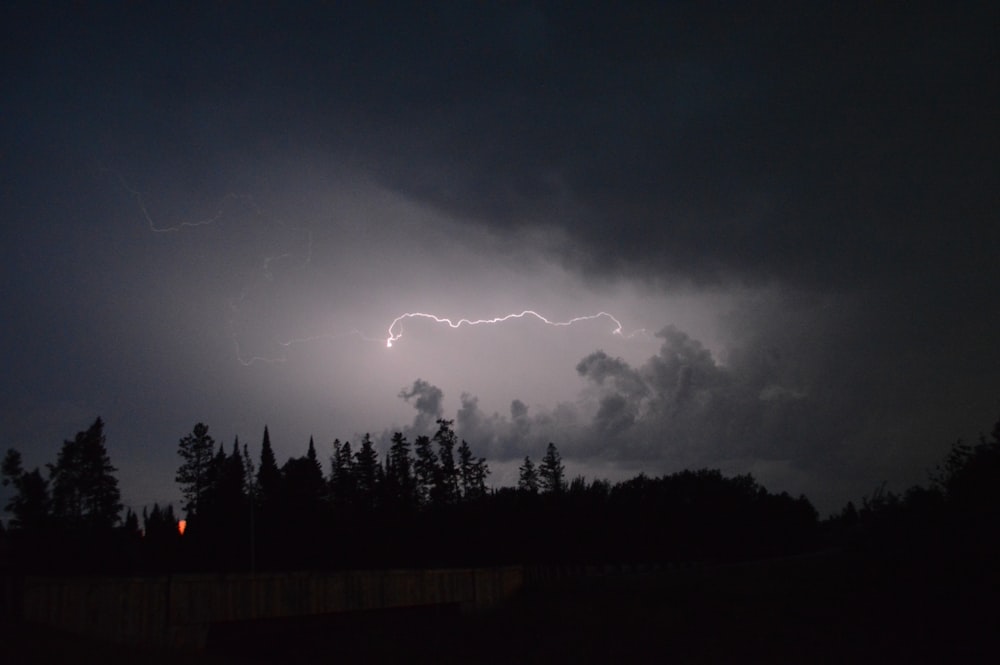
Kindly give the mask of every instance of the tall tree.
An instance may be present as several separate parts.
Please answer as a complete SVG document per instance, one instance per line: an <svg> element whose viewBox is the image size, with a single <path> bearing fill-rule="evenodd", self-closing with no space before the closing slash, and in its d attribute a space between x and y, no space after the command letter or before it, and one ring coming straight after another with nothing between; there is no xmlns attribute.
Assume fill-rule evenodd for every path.
<svg viewBox="0 0 1000 665"><path fill-rule="evenodd" d="M523 463L519 468L518 490L535 494L539 491L539 482L538 473L534 465L529 456L525 456Z"/></svg>
<svg viewBox="0 0 1000 665"><path fill-rule="evenodd" d="M194 427L191 433L179 440L178 454L182 457L182 462L177 471L175 480L181 485L185 513L190 518L196 515L201 505L204 494L208 487L208 478L214 450L214 440L208 433L208 427L199 421Z"/></svg>
<svg viewBox="0 0 1000 665"><path fill-rule="evenodd" d="M55 464L50 466L50 474L54 516L66 525L102 528L116 526L122 507L117 479L113 474L118 470L112 465L105 446L104 425L100 417L86 431L77 433L75 439L64 441Z"/></svg>
<svg viewBox="0 0 1000 665"><path fill-rule="evenodd" d="M141 532L139 526L138 518L134 511L129 507L126 511L126 516L121 528L123 533L130 537L134 537L137 538L141 536Z"/></svg>
<svg viewBox="0 0 1000 665"><path fill-rule="evenodd" d="M433 439L438 445L439 473L436 479L434 495L436 503L451 504L457 501L459 494L459 476L454 457L454 451L457 441L457 437L453 429L453 420L437 419L438 431L434 434Z"/></svg>
<svg viewBox="0 0 1000 665"><path fill-rule="evenodd" d="M282 468L282 472L289 510L296 512L306 518L316 516L321 508L325 492L322 469L316 455L313 439L310 437L308 450L305 456L298 458L290 458Z"/></svg>
<svg viewBox="0 0 1000 665"><path fill-rule="evenodd" d="M416 502L416 484L413 469L413 462L410 452L410 444L404 435L400 432L395 432L391 439L391 445L386 462L386 478L389 500L399 507L412 507Z"/></svg>
<svg viewBox="0 0 1000 665"><path fill-rule="evenodd" d="M474 460L471 449L467 442L463 438L458 449L458 468L461 492L463 497L468 497L470 488L472 483L472 475Z"/></svg>
<svg viewBox="0 0 1000 665"><path fill-rule="evenodd" d="M459 474L461 485L462 498L471 500L484 496L486 492L485 481L489 471L485 458L475 458L468 443L463 439L459 447Z"/></svg>
<svg viewBox="0 0 1000 665"><path fill-rule="evenodd" d="M436 486L439 469L437 456L433 449L430 437L421 434L415 441L415 457L414 470L418 495L421 504L427 504L431 496L431 490Z"/></svg>
<svg viewBox="0 0 1000 665"><path fill-rule="evenodd" d="M359 502L369 508L374 506L381 478L381 467L377 453L374 448L370 435L366 433L363 437L361 447L355 455L355 475Z"/></svg>
<svg viewBox="0 0 1000 665"><path fill-rule="evenodd" d="M539 478L541 489L547 493L560 493L565 489L564 468L559 454L554 444L550 442L547 447L546 453L538 469Z"/></svg>
<svg viewBox="0 0 1000 665"><path fill-rule="evenodd" d="M356 493L356 486L352 448L349 441L341 443L338 438L333 441L334 452L331 458L331 473L330 480L332 501L335 507L343 509L351 505L354 501Z"/></svg>
<svg viewBox="0 0 1000 665"><path fill-rule="evenodd" d="M323 477L322 466L319 461L315 448L314 440L312 436L310 436L306 457L306 458L314 467L319 476L320 480Z"/></svg>
<svg viewBox="0 0 1000 665"><path fill-rule="evenodd" d="M475 460L472 465L472 472L471 483L468 490L467 498L472 499L478 499L486 496L487 493L486 480L490 472L486 458L480 457Z"/></svg>
<svg viewBox="0 0 1000 665"><path fill-rule="evenodd" d="M0 471L3 486L13 486L15 493L4 508L13 515L11 526L28 530L39 528L48 524L51 516L51 502L48 483L37 468L30 472L23 471L21 452L10 448L4 457Z"/></svg>
<svg viewBox="0 0 1000 665"><path fill-rule="evenodd" d="M265 426L261 448L260 461L257 471L257 480L256 485L259 504L265 509L276 506L280 503L282 479L271 444L267 426Z"/></svg>
<svg viewBox="0 0 1000 665"><path fill-rule="evenodd" d="M244 466L243 457L237 436L230 455L223 455L216 484L215 491L219 503L220 513L227 519L232 519L237 511L241 513L245 511L248 494L246 484L246 471Z"/></svg>

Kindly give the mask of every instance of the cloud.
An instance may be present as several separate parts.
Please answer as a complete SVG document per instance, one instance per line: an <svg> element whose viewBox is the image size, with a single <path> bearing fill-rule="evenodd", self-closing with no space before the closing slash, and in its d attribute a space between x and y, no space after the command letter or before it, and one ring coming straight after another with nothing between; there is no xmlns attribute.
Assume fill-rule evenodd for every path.
<svg viewBox="0 0 1000 665"><path fill-rule="evenodd" d="M530 413L522 401L513 400L509 415L483 413L475 395L462 394L456 429L477 450L501 462L541 455L548 440L555 442L566 459L594 468L641 469L649 473L670 472L686 468L724 468L729 472L762 471L783 490L817 490L824 501L831 491L823 474L839 464L844 443L863 426L860 422L849 425L812 392L816 387L795 382L780 353L767 356L733 354L730 362L723 364L695 338L669 325L656 335L663 341L658 352L637 366L599 350L585 356L575 369L587 382L576 399ZM795 351L789 348L788 359L796 358Z"/></svg>
<svg viewBox="0 0 1000 665"><path fill-rule="evenodd" d="M414 418L411 430L415 435L428 434L436 429L435 421L443 416L443 390L421 379L416 379L409 389L405 388L401 389L398 396L408 403L413 399L412 403L417 412Z"/></svg>

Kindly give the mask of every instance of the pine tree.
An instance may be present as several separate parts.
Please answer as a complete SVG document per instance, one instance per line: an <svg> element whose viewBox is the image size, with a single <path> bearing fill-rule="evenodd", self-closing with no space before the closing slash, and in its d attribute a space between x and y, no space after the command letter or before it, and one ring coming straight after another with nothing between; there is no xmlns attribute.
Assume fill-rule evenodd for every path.
<svg viewBox="0 0 1000 665"><path fill-rule="evenodd" d="M486 480L490 472L486 458L481 457L473 462L472 469L472 481L467 497L473 499L478 499L487 496Z"/></svg>
<svg viewBox="0 0 1000 665"><path fill-rule="evenodd" d="M313 440L311 436L307 454L299 458L290 458L282 468L282 474L290 509L308 518L317 515L321 507L325 491L322 469L317 458Z"/></svg>
<svg viewBox="0 0 1000 665"><path fill-rule="evenodd" d="M463 439L459 448L459 474L461 483L462 497L467 500L476 499L486 495L485 481L489 471L485 458L474 458L468 443Z"/></svg>
<svg viewBox="0 0 1000 665"><path fill-rule="evenodd" d="M129 507L126 512L126 516L122 526L123 533L132 538L138 538L141 533L139 526L138 518L134 511Z"/></svg>
<svg viewBox="0 0 1000 665"><path fill-rule="evenodd" d="M354 461L350 442L340 443L339 439L335 439L333 443L334 452L331 461L331 475L330 480L332 500L335 508L346 509L354 503L356 492L356 485L354 469Z"/></svg>
<svg viewBox="0 0 1000 665"><path fill-rule="evenodd" d="M168 504L165 509L161 509L158 503L154 503L151 511L147 512L146 508L143 509L143 533L146 540L155 546L159 546L178 537L178 522L174 514L172 504Z"/></svg>
<svg viewBox="0 0 1000 665"><path fill-rule="evenodd" d="M259 467L257 471L256 485L258 502L263 509L275 508L280 504L282 480L280 471L277 465L275 456L271 445L268 428L265 426L262 443Z"/></svg>
<svg viewBox="0 0 1000 665"><path fill-rule="evenodd" d="M473 478L473 467L474 461L471 449L466 441L463 438L458 449L459 464L458 465L461 493L463 498L468 498L469 496Z"/></svg>
<svg viewBox="0 0 1000 665"><path fill-rule="evenodd" d="M375 506L381 477L381 466L369 434L365 433L360 449L355 455L355 475L359 502L364 506L370 508Z"/></svg>
<svg viewBox="0 0 1000 665"><path fill-rule="evenodd" d="M523 464L519 468L518 490L534 494L538 493L539 485L539 480L537 471L529 456L525 456Z"/></svg>
<svg viewBox="0 0 1000 665"><path fill-rule="evenodd" d="M565 489L564 468L559 454L554 444L550 442L547 447L547 451L538 470L539 482L542 490L547 493L560 493Z"/></svg>
<svg viewBox="0 0 1000 665"><path fill-rule="evenodd" d="M223 512L227 517L232 517L232 511L245 511L248 494L246 483L246 474L238 437L236 437L231 454L225 457L222 467L217 489Z"/></svg>
<svg viewBox="0 0 1000 665"><path fill-rule="evenodd" d="M12 527L28 530L33 530L46 526L51 518L51 502L48 483L37 467L32 472L25 472L22 466L22 458L20 452L14 449L9 449L4 458L0 472L3 486L12 485L15 493L4 508L13 514Z"/></svg>
<svg viewBox="0 0 1000 665"><path fill-rule="evenodd" d="M456 503L459 496L459 476L454 457L454 450L457 438L452 427L454 421L442 419L438 419L437 423L439 427L433 438L438 445L439 472L437 476L432 497L436 503L451 504Z"/></svg>
<svg viewBox="0 0 1000 665"><path fill-rule="evenodd" d="M175 480L181 485L181 490L184 501L183 509L189 518L196 515L201 505L204 494L209 485L207 480L214 450L214 440L208 433L208 427L200 422L194 426L192 433L179 440L178 453L183 460L177 471Z"/></svg>
<svg viewBox="0 0 1000 665"><path fill-rule="evenodd" d="M53 512L56 519L69 526L83 526L97 528L109 528L117 525L122 507L117 479L113 474L118 470L112 465L106 449L102 420L98 417L88 430L78 433L72 441L65 440L54 465L49 465L52 490Z"/></svg>
<svg viewBox="0 0 1000 665"><path fill-rule="evenodd" d="M416 483L413 468L413 460L410 453L410 445L405 436L400 432L396 432L392 437L390 450L386 460L386 482L389 489L388 493L390 500L399 507L411 507L415 505L417 500Z"/></svg>
<svg viewBox="0 0 1000 665"><path fill-rule="evenodd" d="M420 503L425 505L430 501L431 491L435 484L439 472L437 456L434 451L429 436L421 435L415 439L415 460L414 467L418 496Z"/></svg>
<svg viewBox="0 0 1000 665"><path fill-rule="evenodd" d="M306 457L306 458L315 468L320 478L322 479L322 466L320 463L315 448L313 436L310 436Z"/></svg>

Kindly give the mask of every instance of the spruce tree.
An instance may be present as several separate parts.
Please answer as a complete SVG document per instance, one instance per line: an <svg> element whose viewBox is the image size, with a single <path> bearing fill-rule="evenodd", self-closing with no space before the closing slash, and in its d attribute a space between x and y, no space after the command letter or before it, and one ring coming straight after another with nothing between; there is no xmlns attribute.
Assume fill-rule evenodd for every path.
<svg viewBox="0 0 1000 665"><path fill-rule="evenodd" d="M539 483L538 474L535 466L527 455L519 469L518 490L534 494L538 493Z"/></svg>
<svg viewBox="0 0 1000 665"><path fill-rule="evenodd" d="M353 455L350 442L340 443L339 439L335 439L333 443L334 452L331 461L331 475L330 480L332 501L336 509L346 509L355 502L356 486Z"/></svg>
<svg viewBox="0 0 1000 665"><path fill-rule="evenodd" d="M430 438L425 435L419 435L415 441L415 455L414 472L418 497L421 504L426 505L430 500L432 487L436 484L439 473L438 460L432 446Z"/></svg>
<svg viewBox="0 0 1000 665"><path fill-rule="evenodd" d="M461 491L463 498L468 498L470 494L470 489L473 483L473 469L474 461L471 449L466 441L462 439L458 452L459 462L458 467Z"/></svg>
<svg viewBox="0 0 1000 665"><path fill-rule="evenodd" d="M459 448L459 474L461 483L462 497L467 500L476 499L486 495L485 481L489 473L489 469L485 458L475 459L467 442L463 439Z"/></svg>
<svg viewBox="0 0 1000 665"><path fill-rule="evenodd" d="M375 506L381 477L381 468L378 457L369 434L363 436L361 447L355 455L355 475L359 502L364 506L370 508Z"/></svg>
<svg viewBox="0 0 1000 665"><path fill-rule="evenodd" d="M459 496L459 476L454 457L454 449L457 441L457 437L452 428L453 420L438 419L437 423L439 427L433 438L438 445L439 472L436 479L433 498L436 503L449 504L455 503Z"/></svg>
<svg viewBox="0 0 1000 665"><path fill-rule="evenodd" d="M110 528L118 523L122 507L117 479L113 474L118 470L112 465L106 449L102 420L98 417L87 431L77 433L72 441L64 441L55 464L49 465L54 517L65 525L98 528Z"/></svg>
<svg viewBox="0 0 1000 665"><path fill-rule="evenodd" d="M467 497L471 499L478 499L486 496L487 493L486 480L490 472L486 458L480 457L473 462L472 467L472 476L471 483Z"/></svg>
<svg viewBox="0 0 1000 665"><path fill-rule="evenodd" d="M208 427L199 421L194 427L191 434L179 440L178 453L183 460L177 471L175 480L181 485L181 490L184 501L183 507L188 518L195 516L202 503L203 496L208 486L208 476L214 449L214 440L208 433Z"/></svg>
<svg viewBox="0 0 1000 665"><path fill-rule="evenodd" d="M259 465L257 471L256 487L259 505L264 509L274 508L280 504L282 479L271 444L267 426L265 426L262 443Z"/></svg>
<svg viewBox="0 0 1000 665"><path fill-rule="evenodd" d="M37 468L30 472L23 471L21 452L9 448L0 467L0 475L4 487L12 485L15 492L4 508L13 515L10 525L18 529L33 530L46 526L51 518L51 501L48 482Z"/></svg>
<svg viewBox="0 0 1000 665"><path fill-rule="evenodd" d="M307 518L315 517L319 511L326 493L322 470L317 458L312 437L310 437L309 446L305 456L298 458L290 458L282 468L282 475L290 510L294 511Z"/></svg>
<svg viewBox="0 0 1000 665"><path fill-rule="evenodd" d="M417 500L416 483L413 467L413 460L410 453L410 445L405 436L400 432L396 432L392 437L390 450L386 462L386 482L390 489L390 500L400 507L413 507Z"/></svg>
<svg viewBox="0 0 1000 665"><path fill-rule="evenodd" d="M539 482L542 490L547 493L560 493L565 489L564 468L559 454L554 444L550 442L547 447L546 455L538 469Z"/></svg>

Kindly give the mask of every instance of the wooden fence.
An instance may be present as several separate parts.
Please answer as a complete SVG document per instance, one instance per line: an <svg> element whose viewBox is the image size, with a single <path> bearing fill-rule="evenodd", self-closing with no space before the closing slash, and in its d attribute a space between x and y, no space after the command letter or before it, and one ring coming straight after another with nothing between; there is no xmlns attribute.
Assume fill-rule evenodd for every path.
<svg viewBox="0 0 1000 665"><path fill-rule="evenodd" d="M394 608L458 604L465 608L486 608L510 597L524 585L525 575L523 566L488 568L246 574L192 574L154 577L112 578L51 578L31 577L24 579L22 614L24 619L113 642L199 648L205 645L209 627L214 623Z"/></svg>

